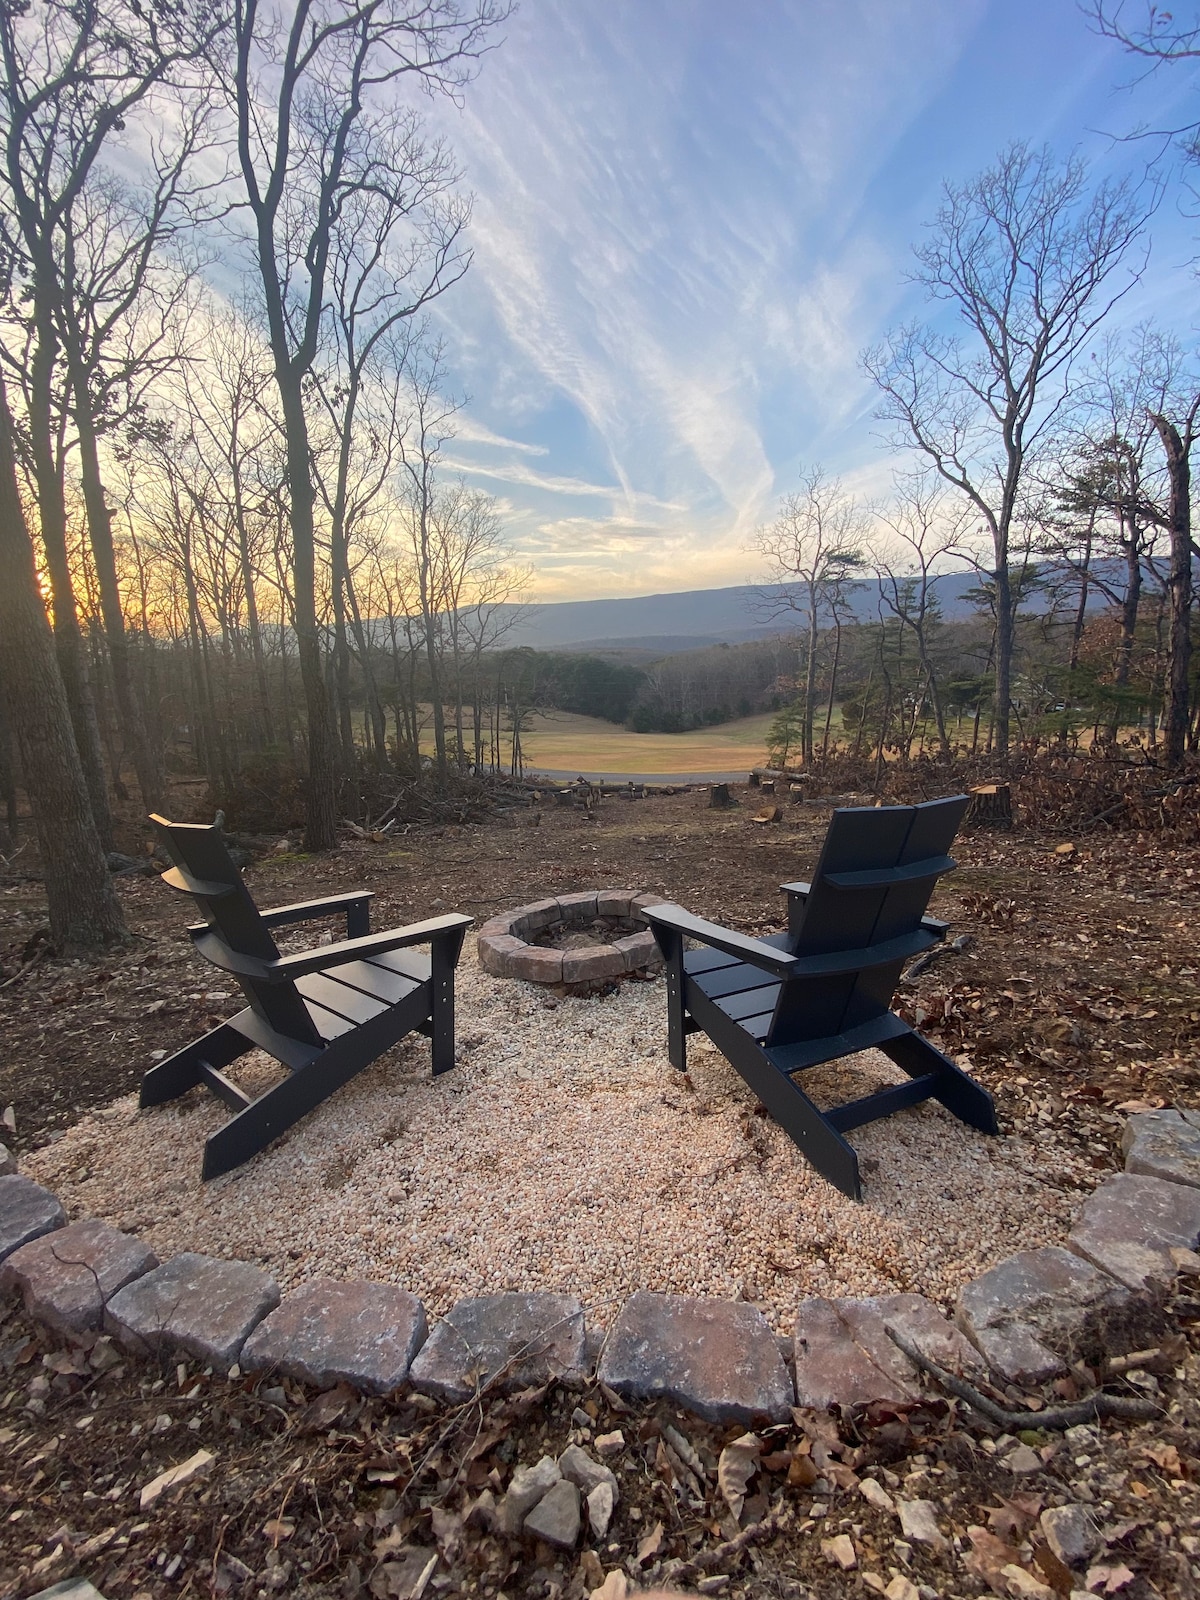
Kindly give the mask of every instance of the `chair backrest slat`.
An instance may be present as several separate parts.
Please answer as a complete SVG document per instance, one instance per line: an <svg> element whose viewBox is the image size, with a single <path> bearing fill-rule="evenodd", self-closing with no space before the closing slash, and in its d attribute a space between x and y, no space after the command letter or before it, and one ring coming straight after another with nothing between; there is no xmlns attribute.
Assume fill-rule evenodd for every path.
<svg viewBox="0 0 1200 1600"><path fill-rule="evenodd" d="M953 866L947 854L969 799L964 795L912 806L843 808L833 814L804 908L787 940L787 948L800 957L866 949L920 929L936 879ZM830 1036L887 1012L903 963L895 963L830 980L789 980L781 988L767 1042L778 1043Z"/></svg>
<svg viewBox="0 0 1200 1600"><path fill-rule="evenodd" d="M232 954L272 962L280 954L218 829L213 826L175 823L154 814L151 819L164 849L178 870L162 876L173 887L192 896L212 934ZM254 1012L272 1029L294 1039L320 1045L321 1037L293 981L272 983L239 976L237 980Z"/></svg>

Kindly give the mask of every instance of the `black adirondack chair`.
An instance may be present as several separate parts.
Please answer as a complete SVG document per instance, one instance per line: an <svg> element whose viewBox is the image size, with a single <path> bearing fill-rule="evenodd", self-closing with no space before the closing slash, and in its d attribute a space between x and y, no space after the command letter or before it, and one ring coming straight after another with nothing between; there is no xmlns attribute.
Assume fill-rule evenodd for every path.
<svg viewBox="0 0 1200 1600"><path fill-rule="evenodd" d="M201 1178L208 1180L246 1161L412 1030L430 1036L435 1075L454 1066L454 972L470 917L454 913L374 935L369 934L369 892L357 891L259 912L216 827L175 823L154 815L150 818L174 867L161 876L171 888L193 896L206 921L188 929L196 948L210 963L237 980L250 1004L234 1017L153 1067L143 1077L139 1102L143 1108L174 1099L202 1083L236 1114L206 1142ZM347 939L297 954L281 956L270 929L345 911ZM257 1047L287 1067L289 1076L254 1100L224 1074L223 1068ZM429 944L429 956L406 947Z"/></svg>
<svg viewBox="0 0 1200 1600"><path fill-rule="evenodd" d="M702 1030L713 1041L813 1165L849 1197L862 1199L858 1160L844 1133L932 1096L968 1124L990 1134L998 1131L993 1102L987 1092L889 1008L903 965L944 938L948 925L925 914L936 879L957 865L947 853L969 799L959 796L914 806L838 809L832 818L812 883L784 884L790 914L787 933L757 939L721 928L674 905L651 906L646 912L663 954L667 981L669 1057L674 1067L685 1068L685 1034ZM909 1080L832 1109L819 1109L796 1082L806 1069L876 1046L909 1074ZM685 951L685 940L696 941L704 948Z"/></svg>

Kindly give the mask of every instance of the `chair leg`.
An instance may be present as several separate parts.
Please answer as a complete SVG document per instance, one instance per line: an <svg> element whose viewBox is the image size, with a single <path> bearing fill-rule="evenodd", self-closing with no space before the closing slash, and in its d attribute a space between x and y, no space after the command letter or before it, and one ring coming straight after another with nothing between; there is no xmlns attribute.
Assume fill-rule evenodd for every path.
<svg viewBox="0 0 1200 1600"><path fill-rule="evenodd" d="M654 933L663 956L667 998L668 1054L671 1065L682 1071L686 1070L686 1025L684 1001L683 937L676 930L655 924Z"/></svg>
<svg viewBox="0 0 1200 1600"><path fill-rule="evenodd" d="M455 1065L454 977L458 951L450 948L445 940L434 940L431 945L431 1039L432 1071L435 1076L451 1070Z"/></svg>
<svg viewBox="0 0 1200 1600"><path fill-rule="evenodd" d="M223 1024L150 1068L142 1077L139 1101L140 1109L162 1104L181 1096L202 1081L201 1066L206 1065L220 1070L251 1050L253 1045L229 1023Z"/></svg>
<svg viewBox="0 0 1200 1600"><path fill-rule="evenodd" d="M936 1075L931 1094L964 1123L985 1133L998 1134L999 1127L991 1095L920 1034L914 1031L883 1043L879 1048L913 1078L930 1072Z"/></svg>

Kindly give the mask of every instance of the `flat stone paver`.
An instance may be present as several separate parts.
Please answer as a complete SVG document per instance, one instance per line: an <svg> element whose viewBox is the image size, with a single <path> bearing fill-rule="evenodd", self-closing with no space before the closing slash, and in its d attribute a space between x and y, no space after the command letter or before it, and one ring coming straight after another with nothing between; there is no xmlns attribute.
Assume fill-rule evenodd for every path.
<svg viewBox="0 0 1200 1600"><path fill-rule="evenodd" d="M786 1421L795 1398L792 1380L767 1322L755 1308L742 1302L637 1291L624 1305L608 1336L597 1376L620 1395L635 1399L667 1398L712 1422Z"/></svg>
<svg viewBox="0 0 1200 1600"><path fill-rule="evenodd" d="M0 1176L0 1261L4 1261L16 1250L33 1240L66 1225L66 1215L62 1204L53 1193L18 1173Z"/></svg>
<svg viewBox="0 0 1200 1600"><path fill-rule="evenodd" d="M1126 1158L1126 1171L1192 1187L1200 1187L1200 1111L1162 1110L1131 1114L1122 1133L1121 1148Z"/></svg>
<svg viewBox="0 0 1200 1600"><path fill-rule="evenodd" d="M130 1350L183 1351L224 1370L236 1363L246 1339L259 1322L280 1304L280 1289L270 1276L247 1262L220 1260L188 1251L175 1257L119 1291L107 1305L103 1324Z"/></svg>
<svg viewBox="0 0 1200 1600"><path fill-rule="evenodd" d="M1063 1373L1070 1358L1103 1352L1120 1353L1153 1341L1156 1317L1151 1302L1072 1252L1057 1246L1017 1253L959 1290L955 1319L995 1371L1011 1382L1040 1383Z"/></svg>
<svg viewBox="0 0 1200 1600"><path fill-rule="evenodd" d="M836 1405L863 1405L875 1402L907 1404L921 1397L922 1381L915 1366L890 1339L884 1328L889 1323L910 1343L942 1367L961 1374L980 1368L980 1358L965 1336L924 1297L912 1294L862 1298L802 1299L797 1310L794 1338L797 1404L821 1410Z"/></svg>
<svg viewBox="0 0 1200 1600"><path fill-rule="evenodd" d="M242 1349L239 1363L248 1373L272 1370L324 1389L343 1381L364 1392L383 1396L398 1388L407 1378L412 1359L427 1337L427 1320L421 1301L412 1293L394 1286L375 1282L315 1279L294 1290L253 1330Z"/></svg>
<svg viewBox="0 0 1200 1600"><path fill-rule="evenodd" d="M121 1289L159 1264L157 1256L143 1241L96 1219L81 1220L43 1235L14 1251L0 1267L0 1295L19 1292L29 1313L64 1333L78 1333L100 1327L106 1302Z"/></svg>
<svg viewBox="0 0 1200 1600"><path fill-rule="evenodd" d="M495 1379L495 1392L508 1393L557 1379L570 1384L582 1384L586 1375L585 1313L581 1304L570 1296L548 1293L513 1293L460 1299L434 1328L411 1364L409 1376L414 1389L455 1404L470 1398L479 1387Z"/></svg>
<svg viewBox="0 0 1200 1600"><path fill-rule="evenodd" d="M1067 1241L1070 1248L1131 1288L1162 1292L1173 1281L1177 1270L1171 1255L1172 1249L1194 1249L1200 1238L1200 1189L1154 1177L1126 1172L1108 1179L1088 1199Z"/></svg>

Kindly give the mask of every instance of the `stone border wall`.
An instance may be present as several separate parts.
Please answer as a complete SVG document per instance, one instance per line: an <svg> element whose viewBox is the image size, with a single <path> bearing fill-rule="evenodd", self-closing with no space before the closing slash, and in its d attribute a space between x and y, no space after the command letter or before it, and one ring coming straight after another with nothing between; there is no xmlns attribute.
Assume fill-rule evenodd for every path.
<svg viewBox="0 0 1200 1600"><path fill-rule="evenodd" d="M532 944L531 940L554 927L584 926L600 916L646 924L645 908L664 903L662 896L625 889L599 889L546 898L489 919L477 932L477 955L482 968L494 976L547 984L586 984L621 978L633 972L656 970L663 964L657 943L648 928L607 944L598 944L566 952Z"/></svg>
<svg viewBox="0 0 1200 1600"><path fill-rule="evenodd" d="M385 1395L406 1387L448 1404L462 1403L488 1382L503 1393L551 1380L582 1387L594 1377L630 1401L665 1398L712 1422L750 1425L786 1420L792 1408L911 1401L921 1393L919 1373L884 1332L888 1322L935 1362L965 1373L991 1371L1007 1382L1038 1384L1066 1372L1069 1359L1127 1352L1154 1337L1168 1288L1179 1271L1200 1272L1200 1111L1139 1113L1128 1120L1121 1141L1127 1169L1104 1182L1089 1198L1065 1245L1018 1253L964 1286L958 1295L953 1323L921 1295L801 1300L790 1340L776 1337L759 1311L747 1303L636 1291L602 1335L576 1300L553 1292L463 1298L431 1326L419 1298L394 1284L314 1279L285 1296L258 1266L186 1252L161 1264L146 1243L97 1220L68 1221L58 1197L19 1173L0 1145L0 1300L21 1296L30 1314L67 1337L109 1332L130 1354L187 1354L228 1373L278 1373L322 1388L344 1381L365 1394Z"/></svg>

